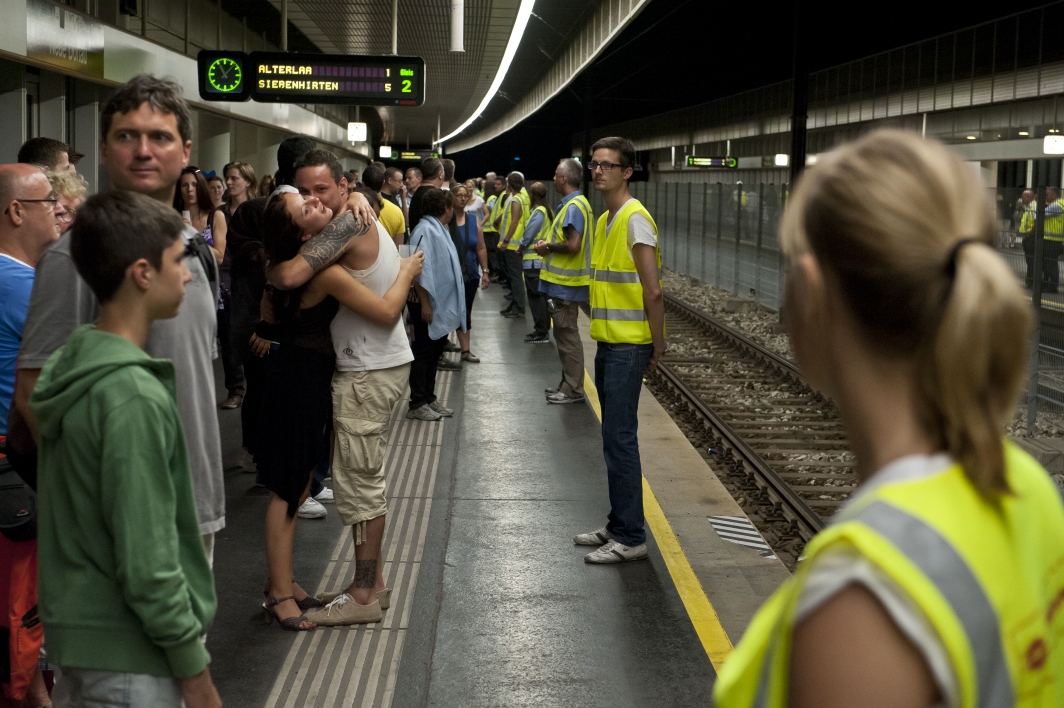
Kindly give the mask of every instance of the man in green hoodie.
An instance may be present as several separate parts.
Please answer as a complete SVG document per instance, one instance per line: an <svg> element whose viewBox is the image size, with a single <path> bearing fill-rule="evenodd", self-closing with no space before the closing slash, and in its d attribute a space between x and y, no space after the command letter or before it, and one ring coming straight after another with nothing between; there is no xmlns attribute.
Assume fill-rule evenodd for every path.
<svg viewBox="0 0 1064 708"><path fill-rule="evenodd" d="M217 608L213 580L200 532L183 430L177 409L174 367L169 360L151 358L143 349L154 321L176 317L191 275L185 261L186 250L177 213L149 197L131 192L114 191L93 197L80 208L71 239L71 254L78 272L101 304L98 324L79 327L47 361L30 401L39 429L39 612L47 634L48 658L61 669L53 699L56 705L160 706L216 708L222 705L207 669L210 659L202 641Z"/></svg>

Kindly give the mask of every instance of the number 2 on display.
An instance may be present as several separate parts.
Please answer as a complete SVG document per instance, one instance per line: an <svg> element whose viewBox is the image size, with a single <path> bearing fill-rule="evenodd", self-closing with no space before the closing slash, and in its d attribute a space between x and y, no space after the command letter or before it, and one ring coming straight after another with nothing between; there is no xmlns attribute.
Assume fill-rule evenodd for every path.
<svg viewBox="0 0 1064 708"><path fill-rule="evenodd" d="M404 79L402 82L402 92L407 93L412 92L412 82L408 79Z"/></svg>

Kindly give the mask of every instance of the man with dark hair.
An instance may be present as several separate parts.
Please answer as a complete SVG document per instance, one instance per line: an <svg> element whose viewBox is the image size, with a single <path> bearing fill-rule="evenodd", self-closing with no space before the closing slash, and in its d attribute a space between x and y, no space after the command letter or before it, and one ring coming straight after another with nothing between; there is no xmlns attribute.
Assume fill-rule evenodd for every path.
<svg viewBox="0 0 1064 708"><path fill-rule="evenodd" d="M295 136L285 140L278 146L277 157L278 166L277 175L277 185L290 185L294 182L295 168L295 163L298 158L315 149L315 141L302 136ZM262 195L262 197L270 197L267 193Z"/></svg>
<svg viewBox="0 0 1064 708"><path fill-rule="evenodd" d="M439 160L444 170L443 182L441 185L441 189L448 192L455 184L454 176L456 167L454 160L444 158Z"/></svg>
<svg viewBox="0 0 1064 708"><path fill-rule="evenodd" d="M409 215L407 220L409 231L413 232L424 213L422 200L427 192L431 189L441 189L444 183L444 169L440 159L430 157L423 160L420 167L420 177L419 186L412 196L409 209Z"/></svg>
<svg viewBox="0 0 1064 708"><path fill-rule="evenodd" d="M224 482L213 363L215 348L218 281L216 260L195 230L189 227L182 234L190 248L185 262L192 274L179 315L154 323L144 346L151 356L172 360L178 385L176 399L183 426L199 519L199 530L209 557L213 555L214 534L225 526ZM172 204L177 182L190 157L192 128L188 108L176 83L142 74L116 89L102 111L100 156L112 188L144 194L167 206ZM97 321L100 311L99 301L74 268L69 231L39 261L19 358L15 405L32 427L35 422L28 406L29 397L47 359L63 344L77 327Z"/></svg>
<svg viewBox="0 0 1064 708"><path fill-rule="evenodd" d="M638 442L638 403L645 370L654 368L666 350L660 252L657 243L657 227L647 209L627 190L636 154L630 140L610 136L594 143L589 167L596 191L602 192L608 212L599 217L593 239L589 291L592 336L598 343L595 365L595 381L601 407L603 452L607 469L610 509L607 526L574 537L574 544L600 547L584 557L587 563L608 564L647 559L641 467Z"/></svg>
<svg viewBox="0 0 1064 708"><path fill-rule="evenodd" d="M217 604L210 564L202 541L182 424L174 397L182 386L170 361L151 358L144 350L157 321L176 317L192 275L187 265L184 226L174 210L146 196L123 190L91 197L80 209L68 245L77 270L101 304L98 325L82 324L48 360L29 403L40 427L39 540L40 618L48 628L48 656L63 672L53 697L57 705L101 705L122 694L130 705L221 707L221 701L211 679L203 639L213 619Z"/></svg>
<svg viewBox="0 0 1064 708"><path fill-rule="evenodd" d="M403 174L401 170L395 167L389 167L385 169L384 177L384 181L381 192L381 195L401 209L403 208L401 193L403 186Z"/></svg>
<svg viewBox="0 0 1064 708"><path fill-rule="evenodd" d="M408 232L412 230L410 214L410 206L413 196L421 184L422 178L422 174L419 168L415 167L411 167L406 170L403 188L401 196L403 201L404 217L408 227Z"/></svg>
<svg viewBox="0 0 1064 708"><path fill-rule="evenodd" d="M75 171L74 165L83 155L79 153L73 153L65 142L45 137L35 137L25 142L20 148L17 158L18 163L35 165L51 171Z"/></svg>
<svg viewBox="0 0 1064 708"><path fill-rule="evenodd" d="M398 246L402 244L405 239L406 229L404 217L401 209L381 194L385 186L385 170L372 164L363 172L363 184L377 196L381 205L378 219L388 232L394 243Z"/></svg>
<svg viewBox="0 0 1064 708"><path fill-rule="evenodd" d="M499 223L500 242L498 248L504 264L512 298L510 305L499 313L505 317L513 319L524 318L525 308L525 286L523 278L523 260L520 243L530 214L530 202L528 193L524 186L525 181L522 173L514 171L507 176L506 185L509 198L503 209Z"/></svg>

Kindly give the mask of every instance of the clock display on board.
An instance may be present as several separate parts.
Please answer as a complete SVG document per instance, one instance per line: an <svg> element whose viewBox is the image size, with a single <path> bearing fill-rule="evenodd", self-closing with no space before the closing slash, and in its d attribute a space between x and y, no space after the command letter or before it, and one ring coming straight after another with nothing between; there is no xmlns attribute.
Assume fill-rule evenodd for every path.
<svg viewBox="0 0 1064 708"><path fill-rule="evenodd" d="M230 57L222 57L213 61L208 68L207 77L211 87L215 90L222 93L230 93L239 90L243 80L242 69L239 63Z"/></svg>

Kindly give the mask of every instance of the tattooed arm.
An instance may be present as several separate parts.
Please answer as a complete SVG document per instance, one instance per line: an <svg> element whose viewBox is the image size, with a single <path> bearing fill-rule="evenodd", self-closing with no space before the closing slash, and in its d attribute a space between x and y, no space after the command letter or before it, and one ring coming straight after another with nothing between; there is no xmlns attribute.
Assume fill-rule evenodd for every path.
<svg viewBox="0 0 1064 708"><path fill-rule="evenodd" d="M318 234L306 241L295 258L275 265L271 265L267 273L270 283L279 289L288 290L299 287L307 282L318 272L338 261L350 246L352 239L366 234L372 224L355 217L350 213L345 213L332 221Z"/></svg>

